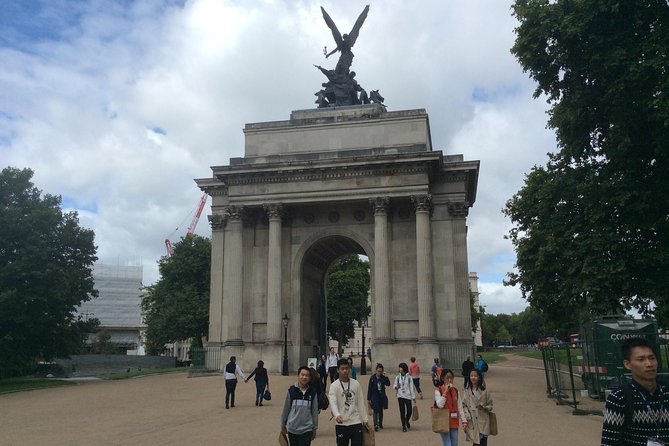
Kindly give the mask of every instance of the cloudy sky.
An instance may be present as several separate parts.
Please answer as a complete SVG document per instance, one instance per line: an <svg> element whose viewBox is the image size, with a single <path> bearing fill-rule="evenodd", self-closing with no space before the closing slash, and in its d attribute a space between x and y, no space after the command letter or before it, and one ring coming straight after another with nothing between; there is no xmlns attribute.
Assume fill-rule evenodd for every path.
<svg viewBox="0 0 669 446"><path fill-rule="evenodd" d="M34 184L45 192L62 195L65 209L79 211L81 225L95 230L99 259L105 263L143 265L145 285L158 279L157 261L165 253L164 238L178 241L185 233L201 194L192 179L211 176L210 166L229 164L229 158L242 156L244 123L289 119L290 111L310 108L323 77L311 64L334 68L336 58L325 60L322 48L335 46L318 7L324 6L343 33L349 30L367 1L265 1L257 0L129 1L3 0L0 4L0 165L34 169ZM556 150L554 134L546 129L546 101L532 98L534 84L509 52L515 39L509 0L444 0L426 1L384 0L370 3L370 11L354 49L353 68L362 87L380 90L390 110L425 108L429 114L434 148L447 154L462 153L466 159L482 161L477 200L469 215L469 263L480 278L481 301L489 313L520 312L526 305L518 290L501 285L507 271L512 270L515 258L511 243L503 238L511 226L500 211L508 199L519 189L532 166L545 163L547 152ZM207 237L212 233L204 215L196 232Z"/></svg>

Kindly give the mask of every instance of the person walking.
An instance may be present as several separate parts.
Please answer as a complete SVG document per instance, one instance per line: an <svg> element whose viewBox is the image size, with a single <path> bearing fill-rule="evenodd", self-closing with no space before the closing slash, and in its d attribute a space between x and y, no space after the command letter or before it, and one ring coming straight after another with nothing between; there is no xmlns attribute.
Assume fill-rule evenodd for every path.
<svg viewBox="0 0 669 446"><path fill-rule="evenodd" d="M481 374L483 376L488 370L488 365L486 361L483 358L481 354L479 354L478 357L475 367Z"/></svg>
<svg viewBox="0 0 669 446"><path fill-rule="evenodd" d="M261 359L257 362L257 366L249 376L245 380L246 384L253 376L256 386L256 397L255 406L263 406L262 402L264 397L265 390L269 390L269 383L268 372L266 368L264 368L264 363Z"/></svg>
<svg viewBox="0 0 669 446"><path fill-rule="evenodd" d="M356 379L357 381L357 371L355 367L353 361L353 359L350 355L347 359L349 366L349 367L351 371L351 375L352 379Z"/></svg>
<svg viewBox="0 0 669 446"><path fill-rule="evenodd" d="M606 400L604 411L604 418L601 437L601 446L626 445L644 445L657 446L669 444L669 387L657 381L658 360L654 350L645 338L636 337L624 340L621 346L624 368L631 372L632 379L609 394Z"/></svg>
<svg viewBox="0 0 669 446"><path fill-rule="evenodd" d="M409 365L408 364L409 370L409 374L413 381L414 386L421 400L423 398L422 392L420 386L420 366L416 361L416 357L411 357Z"/></svg>
<svg viewBox="0 0 669 446"><path fill-rule="evenodd" d="M471 360L471 359L470 355L466 356L465 360L462 364L462 375L464 378L464 383L463 387L465 388L469 387L469 377L471 372L475 367L474 363Z"/></svg>
<svg viewBox="0 0 669 446"><path fill-rule="evenodd" d="M235 393L237 382L237 375L243 379L246 378L240 366L236 364L236 357L231 355L230 361L225 367L224 377L226 388L225 405L227 410L231 407L235 407Z"/></svg>
<svg viewBox="0 0 669 446"><path fill-rule="evenodd" d="M383 411L388 409L388 398L386 394L385 388L390 386L390 381L384 372L384 366L380 363L375 366L375 373L370 379L368 385L367 398L369 407L373 410L373 420L375 432L383 428Z"/></svg>
<svg viewBox="0 0 669 446"><path fill-rule="evenodd" d="M449 415L449 432L440 432L443 446L457 446L458 442L458 433L460 420L459 399L459 394L453 383L454 381L454 373L449 369L440 369L438 381L440 385L435 388L435 405L440 409L446 410Z"/></svg>
<svg viewBox="0 0 669 446"><path fill-rule="evenodd" d="M337 423L335 427L336 441L336 446L362 446L363 434L362 429L369 429L368 420L368 416L365 403L365 398L360 385L357 381L350 378L350 371L347 359L342 358L338 361L337 370L340 377L331 384L329 392L329 396L331 412Z"/></svg>
<svg viewBox="0 0 669 446"><path fill-rule="evenodd" d="M405 432L411 428L410 423L412 412L412 403L415 402L416 396L416 391L412 380L408 373L408 367L406 363L399 363L399 372L394 381L394 387L399 406L402 427L402 431Z"/></svg>
<svg viewBox="0 0 669 446"><path fill-rule="evenodd" d="M318 426L318 399L317 390L308 384L313 376L307 366L301 366L298 370L298 377L297 382L289 387L284 403L281 418L281 432L288 435L290 446L309 446L315 437Z"/></svg>
<svg viewBox="0 0 669 446"><path fill-rule="evenodd" d="M338 378L337 373L337 364L340 358L339 354L335 352L334 347L330 347L328 355L326 359L326 365L329 375L331 384Z"/></svg>
<svg viewBox="0 0 669 446"><path fill-rule="evenodd" d="M493 409L493 401L491 396L488 392L485 385L482 373L477 369L473 369L470 374L470 386L462 391L462 422L465 432L467 441L483 446L487 446L487 440L490 433L490 413Z"/></svg>
<svg viewBox="0 0 669 446"><path fill-rule="evenodd" d="M327 381L328 373L326 363L326 356L321 354L321 358L318 365L318 373L320 378L322 390L325 391L325 389L327 385Z"/></svg>
<svg viewBox="0 0 669 446"><path fill-rule="evenodd" d="M434 358L434 362L431 368L431 378L433 382L437 381L439 377L437 373L437 370L444 367L441 366L439 358Z"/></svg>

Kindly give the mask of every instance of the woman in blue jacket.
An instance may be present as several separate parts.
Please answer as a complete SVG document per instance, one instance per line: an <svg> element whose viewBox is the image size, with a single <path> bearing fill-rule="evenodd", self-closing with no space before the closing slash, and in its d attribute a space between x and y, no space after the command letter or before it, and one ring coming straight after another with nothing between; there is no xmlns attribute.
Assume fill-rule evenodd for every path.
<svg viewBox="0 0 669 446"><path fill-rule="evenodd" d="M376 364L376 373L370 378L368 387L367 396L369 406L373 411L373 415L375 430L383 429L383 410L388 408L388 399L385 392L386 386L390 386L389 378L384 373L384 368L382 364Z"/></svg>

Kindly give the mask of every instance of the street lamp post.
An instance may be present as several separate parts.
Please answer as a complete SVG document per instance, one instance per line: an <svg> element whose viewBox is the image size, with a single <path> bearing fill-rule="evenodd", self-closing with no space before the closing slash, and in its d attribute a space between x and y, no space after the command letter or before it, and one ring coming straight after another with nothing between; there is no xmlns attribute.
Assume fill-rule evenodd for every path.
<svg viewBox="0 0 669 446"><path fill-rule="evenodd" d="M366 375L366 361L365 340L365 322L364 318L361 322L362 334L362 353L360 370L360 374L362 375Z"/></svg>
<svg viewBox="0 0 669 446"><path fill-rule="evenodd" d="M287 330L289 319L286 312L282 320L284 331L284 350L282 370L282 376L289 376L288 370L288 366L287 343Z"/></svg>

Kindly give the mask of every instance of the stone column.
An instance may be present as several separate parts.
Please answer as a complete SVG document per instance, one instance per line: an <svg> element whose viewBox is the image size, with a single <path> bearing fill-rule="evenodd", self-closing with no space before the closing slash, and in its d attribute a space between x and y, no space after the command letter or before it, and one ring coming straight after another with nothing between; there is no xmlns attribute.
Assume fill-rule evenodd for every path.
<svg viewBox="0 0 669 446"><path fill-rule="evenodd" d="M431 195L410 196L415 207L416 217L416 255L417 277L417 295L419 326L419 343L432 343L436 342L435 329L435 307L433 293L433 287L430 214L431 214Z"/></svg>
<svg viewBox="0 0 669 446"><path fill-rule="evenodd" d="M277 344L282 342L282 319L281 302L282 272L281 267L282 263L281 252L281 235L282 203L276 204L265 204L263 206L268 215L269 221L269 235L267 285L267 329L266 342L270 343Z"/></svg>
<svg viewBox="0 0 669 446"><path fill-rule="evenodd" d="M223 274L224 246L225 236L224 231L227 221L227 215L214 214L207 217L212 229L211 249L210 300L208 345L220 345L223 338L222 312L223 290Z"/></svg>
<svg viewBox="0 0 669 446"><path fill-rule="evenodd" d="M388 234L388 217L389 197L376 197L369 200L374 209L375 233L374 231L375 240L374 244L375 254L374 276L375 282L375 288L374 305L375 309L374 332L375 343L379 344L392 342L391 335L390 300L391 300L390 289Z"/></svg>
<svg viewBox="0 0 669 446"><path fill-rule="evenodd" d="M228 221L226 232L226 242L224 248L223 306L222 310L225 317L225 326L227 326L227 337L225 341L225 346L243 346L242 334L243 302L242 294L243 290L243 260L242 237L242 217L243 207L231 205L226 210Z"/></svg>
<svg viewBox="0 0 669 446"><path fill-rule="evenodd" d="M471 339L472 333L468 276L467 239L466 216L467 218L469 206L467 202L464 201L460 202L449 202L447 205L449 214L452 218L453 238L453 250L454 276L456 299L457 329L459 338L464 338Z"/></svg>

